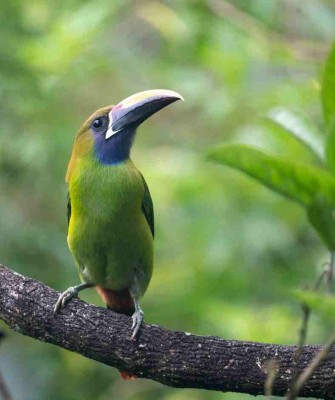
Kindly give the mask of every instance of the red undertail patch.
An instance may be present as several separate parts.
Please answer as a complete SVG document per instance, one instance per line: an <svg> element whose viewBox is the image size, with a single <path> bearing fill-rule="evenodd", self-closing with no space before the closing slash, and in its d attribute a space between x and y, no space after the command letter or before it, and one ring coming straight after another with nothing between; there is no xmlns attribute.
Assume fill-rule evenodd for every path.
<svg viewBox="0 0 335 400"><path fill-rule="evenodd" d="M132 315L135 309L133 300L129 292L128 288L117 291L111 289L107 289L100 286L96 286L96 290L103 300L107 305L107 307L115 312L127 315Z"/></svg>

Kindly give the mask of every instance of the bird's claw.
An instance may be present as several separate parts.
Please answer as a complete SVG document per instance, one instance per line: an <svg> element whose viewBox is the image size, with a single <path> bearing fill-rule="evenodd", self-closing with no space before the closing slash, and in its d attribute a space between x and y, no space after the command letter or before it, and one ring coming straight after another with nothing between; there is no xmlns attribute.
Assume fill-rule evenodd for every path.
<svg viewBox="0 0 335 400"><path fill-rule="evenodd" d="M62 293L59 297L54 307L54 314L58 313L60 310L60 309L64 307L67 302L78 295L78 290L75 288L77 287L70 287Z"/></svg>
<svg viewBox="0 0 335 400"><path fill-rule="evenodd" d="M143 311L140 309L136 310L132 316L132 326L131 328L132 332L131 339L134 340L135 340L138 332L143 321L144 315Z"/></svg>

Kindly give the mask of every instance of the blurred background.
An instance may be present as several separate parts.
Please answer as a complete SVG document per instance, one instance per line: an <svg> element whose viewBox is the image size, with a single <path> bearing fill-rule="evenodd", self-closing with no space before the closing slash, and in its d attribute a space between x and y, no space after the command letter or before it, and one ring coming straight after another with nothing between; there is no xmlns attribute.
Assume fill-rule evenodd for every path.
<svg viewBox="0 0 335 400"><path fill-rule="evenodd" d="M36 0L2 0L0 4L0 210L0 262L60 290L78 282L77 273L66 243L66 187L64 177L75 134L83 122L95 109L120 100L141 90L160 88L176 90L185 97L185 103L179 102L151 118L139 130L133 152L133 159L146 178L154 201L156 220L155 270L151 284L142 302L146 322L203 335L218 335L224 338L293 344L297 342L301 316L299 305L292 295L292 291L314 281L328 255L317 236L307 223L303 210L238 173L206 161L206 151L219 143L232 141L256 144L278 154L308 162L312 156L266 117L273 109L283 106L298 111L317 126L321 123L320 78L325 58L335 35L335 3L331 0L188 0L140 0L136 1L84 0ZM117 371L72 353L11 332L0 321L0 328L9 334L0 349L0 369L14 398L27 400L118 399L127 400L248 399L252 396L168 388L146 379L127 383L120 380ZM322 316L313 316L308 336L308 343L325 342L331 327ZM87 301L103 305L94 291L86 291L81 297Z"/></svg>

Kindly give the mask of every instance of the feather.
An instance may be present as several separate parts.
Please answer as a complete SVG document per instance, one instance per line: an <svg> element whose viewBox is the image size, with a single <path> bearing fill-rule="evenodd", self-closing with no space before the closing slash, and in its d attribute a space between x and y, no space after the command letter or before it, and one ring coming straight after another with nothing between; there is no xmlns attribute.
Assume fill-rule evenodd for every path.
<svg viewBox="0 0 335 400"><path fill-rule="evenodd" d="M67 203L67 217L68 225L69 225L71 217L71 200L70 195L68 192L67 198L68 202Z"/></svg>
<svg viewBox="0 0 335 400"><path fill-rule="evenodd" d="M76 136L74 143L72 152L67 171L65 180L69 183L76 161L86 153L93 150L94 140L93 136L90 131L90 127L93 120L103 115L107 114L114 107L111 105L106 107L99 109L88 118L79 131Z"/></svg>
<svg viewBox="0 0 335 400"><path fill-rule="evenodd" d="M140 173L143 182L144 188L144 193L142 201L142 210L144 214L150 228L151 232L154 238L154 213L153 204L149 189L147 184L142 174Z"/></svg>

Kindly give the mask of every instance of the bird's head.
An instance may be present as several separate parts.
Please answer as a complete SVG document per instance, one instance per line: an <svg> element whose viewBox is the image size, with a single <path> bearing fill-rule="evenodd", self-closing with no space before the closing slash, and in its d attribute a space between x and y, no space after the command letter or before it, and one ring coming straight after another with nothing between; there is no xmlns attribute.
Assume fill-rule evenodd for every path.
<svg viewBox="0 0 335 400"><path fill-rule="evenodd" d="M97 158L100 163L107 164L116 164L129 158L130 151L137 127L152 115L168 105L178 100L183 100L182 96L174 91L158 89L140 92L129 97L114 106L108 106L98 110L88 118L78 133L76 139L66 178L68 182L75 159L86 153L89 149L93 149L93 156Z"/></svg>

